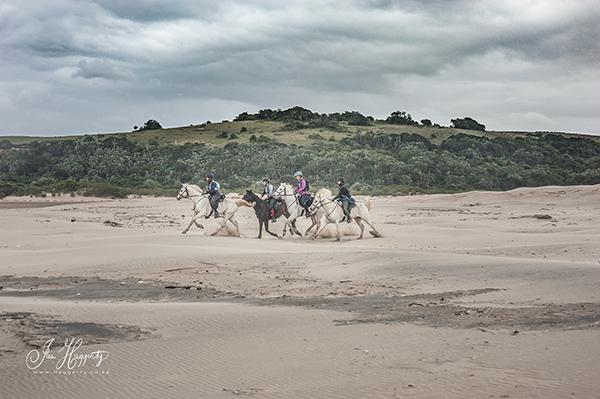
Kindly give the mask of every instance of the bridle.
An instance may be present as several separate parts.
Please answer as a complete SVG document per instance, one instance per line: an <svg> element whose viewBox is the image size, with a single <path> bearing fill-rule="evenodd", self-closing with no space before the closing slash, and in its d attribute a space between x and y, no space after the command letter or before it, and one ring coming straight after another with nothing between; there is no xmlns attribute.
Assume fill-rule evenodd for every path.
<svg viewBox="0 0 600 399"><path fill-rule="evenodd" d="M276 191L276 193L278 193L280 197L285 197L292 196L295 198L294 201L288 207L293 205L293 204L298 202L298 197L296 197L293 193L289 194L287 194L287 187L285 186L283 186L283 192L282 194L278 188Z"/></svg>
<svg viewBox="0 0 600 399"><path fill-rule="evenodd" d="M193 201L194 205L192 209L194 212L199 213L199 212L196 208L197 204L203 199L207 198L207 194L190 194L188 190L188 186L187 185L182 188L185 194L186 195L181 195L181 189L176 198L179 200L181 198L189 198L193 199L193 197L202 197L197 201Z"/></svg>

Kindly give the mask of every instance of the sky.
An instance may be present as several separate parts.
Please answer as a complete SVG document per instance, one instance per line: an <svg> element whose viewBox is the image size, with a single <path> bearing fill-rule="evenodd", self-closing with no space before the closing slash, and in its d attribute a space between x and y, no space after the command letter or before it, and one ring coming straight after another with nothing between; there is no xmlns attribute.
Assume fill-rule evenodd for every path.
<svg viewBox="0 0 600 399"><path fill-rule="evenodd" d="M318 113L354 111L383 120L395 111L405 111L418 121L425 119L449 127L451 119L470 117L494 131L554 131L600 135L600 1L596 0L316 0L296 1L274 0L195 0L1 0L0 13L0 135L59 136L130 131L152 118L168 128L233 119L242 112L255 113L262 109L287 109L298 105Z"/></svg>

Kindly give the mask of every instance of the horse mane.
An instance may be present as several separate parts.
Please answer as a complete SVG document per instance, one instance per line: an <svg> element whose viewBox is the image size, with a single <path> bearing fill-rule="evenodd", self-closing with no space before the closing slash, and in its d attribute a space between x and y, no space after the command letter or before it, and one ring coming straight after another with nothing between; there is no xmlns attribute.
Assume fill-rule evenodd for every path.
<svg viewBox="0 0 600 399"><path fill-rule="evenodd" d="M326 188L322 188L317 191L316 196L317 196L321 198L331 198L332 196L332 191Z"/></svg>
<svg viewBox="0 0 600 399"><path fill-rule="evenodd" d="M282 182L280 183L280 187L282 186L286 189L286 193L287 192L293 193L293 186L288 183Z"/></svg>
<svg viewBox="0 0 600 399"><path fill-rule="evenodd" d="M201 188L197 185L189 183L187 183L187 187L188 186L198 191L202 192L204 190Z"/></svg>

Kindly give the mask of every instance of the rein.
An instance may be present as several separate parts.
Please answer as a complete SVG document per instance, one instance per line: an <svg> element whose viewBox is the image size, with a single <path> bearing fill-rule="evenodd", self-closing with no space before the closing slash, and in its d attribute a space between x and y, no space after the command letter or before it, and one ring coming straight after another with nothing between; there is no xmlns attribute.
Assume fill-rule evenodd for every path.
<svg viewBox="0 0 600 399"><path fill-rule="evenodd" d="M333 207L331 211L324 216L330 221L330 222L335 223L335 222L330 216L335 210L337 208ZM320 207L324 209L326 204L322 201L324 201L323 199L319 199L319 207ZM340 205L335 203L335 202L330 200L329 203L332 203L337 206L341 206Z"/></svg>
<svg viewBox="0 0 600 399"><path fill-rule="evenodd" d="M189 193L188 188L187 186L184 188L185 196L182 195L183 198L191 198L194 202L194 205L192 209L194 212L199 213L199 212L197 209L197 204L203 199L207 198L206 194L195 194L193 195ZM199 201L195 201L192 199L195 197L203 197L198 200Z"/></svg>
<svg viewBox="0 0 600 399"><path fill-rule="evenodd" d="M278 192L280 191L276 191L279 195L280 196L286 197L288 196L292 196L295 198L293 202L288 206L288 208L295 204L296 203L298 203L298 199L293 193L291 194L287 194L287 189L284 185L283 192L283 193Z"/></svg>

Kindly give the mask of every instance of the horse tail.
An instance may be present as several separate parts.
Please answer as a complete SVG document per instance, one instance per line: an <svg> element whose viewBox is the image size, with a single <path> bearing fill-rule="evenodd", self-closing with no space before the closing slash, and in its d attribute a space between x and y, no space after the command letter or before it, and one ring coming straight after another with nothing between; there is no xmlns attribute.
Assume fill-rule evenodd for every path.
<svg viewBox="0 0 600 399"><path fill-rule="evenodd" d="M253 207L257 204L255 202L251 203L249 203L244 200L236 199L235 202L238 208L241 206L249 207Z"/></svg>
<svg viewBox="0 0 600 399"><path fill-rule="evenodd" d="M365 201L365 205L368 211L371 212L372 208L372 204L370 198L371 197L367 197Z"/></svg>

